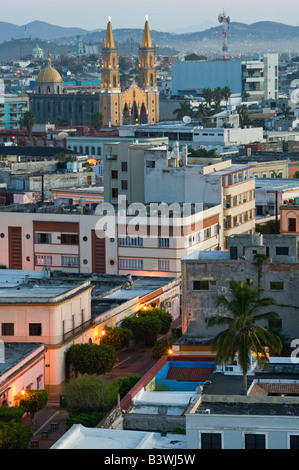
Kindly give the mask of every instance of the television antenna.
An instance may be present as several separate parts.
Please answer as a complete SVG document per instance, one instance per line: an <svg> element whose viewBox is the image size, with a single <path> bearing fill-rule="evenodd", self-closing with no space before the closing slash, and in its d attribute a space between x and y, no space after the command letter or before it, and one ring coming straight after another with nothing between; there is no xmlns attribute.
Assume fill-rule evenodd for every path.
<svg viewBox="0 0 299 470"><path fill-rule="evenodd" d="M223 12L218 15L218 20L221 25L222 23L222 28L223 44L222 48L223 56L223 60L227 62L228 56L228 32L229 26L231 21L229 15L228 17L223 9Z"/></svg>

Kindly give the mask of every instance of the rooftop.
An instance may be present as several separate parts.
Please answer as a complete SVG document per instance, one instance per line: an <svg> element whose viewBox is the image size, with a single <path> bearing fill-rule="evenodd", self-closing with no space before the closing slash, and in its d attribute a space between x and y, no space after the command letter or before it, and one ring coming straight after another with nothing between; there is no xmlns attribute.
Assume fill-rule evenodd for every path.
<svg viewBox="0 0 299 470"><path fill-rule="evenodd" d="M288 179L272 178L274 179L268 178L256 178L255 181L255 186L257 190L260 189L266 189L270 191L274 191L295 190L299 190L299 181L295 179Z"/></svg>
<svg viewBox="0 0 299 470"><path fill-rule="evenodd" d="M2 375L18 364L29 356L35 351L37 352L44 344L38 343L26 343L14 342L12 343L4 343L5 347L4 346L5 356L5 362L3 363L0 362L0 381Z"/></svg>

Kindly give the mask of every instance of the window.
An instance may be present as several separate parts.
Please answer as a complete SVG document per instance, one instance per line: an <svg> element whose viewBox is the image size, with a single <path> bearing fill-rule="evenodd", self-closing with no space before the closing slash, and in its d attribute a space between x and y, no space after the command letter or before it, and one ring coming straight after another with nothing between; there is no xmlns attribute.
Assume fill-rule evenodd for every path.
<svg viewBox="0 0 299 470"><path fill-rule="evenodd" d="M194 281L193 284L193 290L196 291L209 290L209 284L210 284L208 280L204 280L202 281Z"/></svg>
<svg viewBox="0 0 299 470"><path fill-rule="evenodd" d="M121 170L122 172L126 172L128 171L128 167L127 162L121 162Z"/></svg>
<svg viewBox="0 0 299 470"><path fill-rule="evenodd" d="M112 170L111 173L111 178L113 179L117 179L118 177L118 171L114 170Z"/></svg>
<svg viewBox="0 0 299 470"><path fill-rule="evenodd" d="M276 247L276 255L289 255L289 248L287 247Z"/></svg>
<svg viewBox="0 0 299 470"><path fill-rule="evenodd" d="M66 245L78 245L79 241L79 237L78 234L61 234L61 244Z"/></svg>
<svg viewBox="0 0 299 470"><path fill-rule="evenodd" d="M42 325L39 323L30 323L29 326L29 336L41 336L42 332Z"/></svg>
<svg viewBox="0 0 299 470"><path fill-rule="evenodd" d="M290 449L299 449L299 435L290 435Z"/></svg>
<svg viewBox="0 0 299 470"><path fill-rule="evenodd" d="M284 290L284 283L282 282L270 282L270 289L273 290Z"/></svg>
<svg viewBox="0 0 299 470"><path fill-rule="evenodd" d="M288 221L288 232L296 232L296 219L294 218L289 218Z"/></svg>
<svg viewBox="0 0 299 470"><path fill-rule="evenodd" d="M155 167L155 161L146 161L146 168L154 169Z"/></svg>
<svg viewBox="0 0 299 470"><path fill-rule="evenodd" d="M265 449L265 435L261 434L245 434L245 449Z"/></svg>
<svg viewBox="0 0 299 470"><path fill-rule="evenodd" d="M282 327L282 320L280 319L276 319L278 320L269 320L268 323L268 327L270 328L277 329L281 329Z"/></svg>
<svg viewBox="0 0 299 470"><path fill-rule="evenodd" d="M219 231L219 227L218 224L214 226L214 235L218 235Z"/></svg>
<svg viewBox="0 0 299 470"><path fill-rule="evenodd" d="M158 270L161 271L169 271L170 269L170 262L168 261L163 260L159 260L158 263Z"/></svg>
<svg viewBox="0 0 299 470"><path fill-rule="evenodd" d="M233 206L237 206L237 196L234 196L233 199Z"/></svg>
<svg viewBox="0 0 299 470"><path fill-rule="evenodd" d="M204 230L204 238L205 240L211 238L211 228L207 228L209 229Z"/></svg>
<svg viewBox="0 0 299 470"><path fill-rule="evenodd" d="M143 238L139 237L123 237L119 239L119 246L132 246L143 247Z"/></svg>
<svg viewBox="0 0 299 470"><path fill-rule="evenodd" d="M201 433L201 449L221 449L221 434L215 433Z"/></svg>
<svg viewBox="0 0 299 470"><path fill-rule="evenodd" d="M143 269L143 260L137 259L120 259L119 265L120 269L127 269L136 270Z"/></svg>
<svg viewBox="0 0 299 470"><path fill-rule="evenodd" d="M112 198L118 198L118 188L112 188Z"/></svg>
<svg viewBox="0 0 299 470"><path fill-rule="evenodd" d="M50 233L35 233L34 237L35 239L35 243L38 244L48 244L52 243L52 234Z"/></svg>
<svg viewBox="0 0 299 470"><path fill-rule="evenodd" d="M35 265L38 266L51 266L52 264L52 256L46 255L36 255L35 258Z"/></svg>
<svg viewBox="0 0 299 470"><path fill-rule="evenodd" d="M14 336L14 323L2 323L2 336Z"/></svg>
<svg viewBox="0 0 299 470"><path fill-rule="evenodd" d="M159 238L159 248L169 248L169 238Z"/></svg>
<svg viewBox="0 0 299 470"><path fill-rule="evenodd" d="M63 267L78 267L79 265L79 259L78 257L66 256L62 256L61 258L61 262Z"/></svg>
<svg viewBox="0 0 299 470"><path fill-rule="evenodd" d="M126 180L122 180L121 183L121 189L123 190L127 190L128 188L128 181Z"/></svg>

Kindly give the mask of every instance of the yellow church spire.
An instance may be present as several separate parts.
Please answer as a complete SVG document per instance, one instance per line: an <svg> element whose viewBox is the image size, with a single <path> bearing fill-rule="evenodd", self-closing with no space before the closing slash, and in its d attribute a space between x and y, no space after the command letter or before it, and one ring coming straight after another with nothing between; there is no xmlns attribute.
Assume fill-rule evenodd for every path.
<svg viewBox="0 0 299 470"><path fill-rule="evenodd" d="M112 28L111 22L111 18L109 16L108 21L106 36L105 43L105 48L115 49L115 45Z"/></svg>
<svg viewBox="0 0 299 470"><path fill-rule="evenodd" d="M146 17L146 20L144 30L142 45L142 48L145 48L152 47L152 43L149 26L148 19L148 17Z"/></svg>

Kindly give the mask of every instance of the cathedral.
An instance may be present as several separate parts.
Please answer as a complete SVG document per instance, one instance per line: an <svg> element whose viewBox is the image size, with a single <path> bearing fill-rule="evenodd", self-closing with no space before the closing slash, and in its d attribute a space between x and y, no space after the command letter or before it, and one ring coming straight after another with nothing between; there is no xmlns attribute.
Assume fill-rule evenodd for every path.
<svg viewBox="0 0 299 470"><path fill-rule="evenodd" d="M122 90L120 84L120 78L118 49L115 44L110 18L107 25L105 42L102 50L101 73L101 86L99 91L94 93L85 92L80 94L68 93L63 87L63 81L59 73L50 65L41 71L36 80L34 89L30 101L30 108L39 123L50 122L58 124L62 121L72 122L73 125L91 125L93 113L101 112L103 116L103 125L116 126L138 124L153 124L159 121L159 95L156 77L155 48L152 43L148 21L146 18L142 43L139 49L139 59L138 82L133 82L128 89Z"/></svg>

